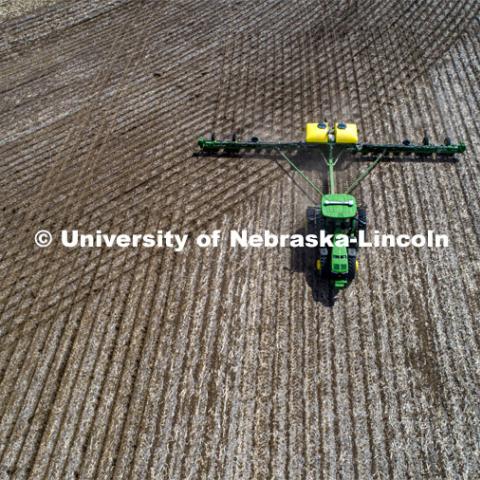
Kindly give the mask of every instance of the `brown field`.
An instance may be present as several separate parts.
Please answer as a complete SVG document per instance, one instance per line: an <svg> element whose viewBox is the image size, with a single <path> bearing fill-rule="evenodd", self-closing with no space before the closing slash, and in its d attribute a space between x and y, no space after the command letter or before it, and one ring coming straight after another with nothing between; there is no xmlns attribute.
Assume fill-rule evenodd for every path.
<svg viewBox="0 0 480 480"><path fill-rule="evenodd" d="M52 4L3 20L0 47L0 478L65 479L121 478L190 479L479 479L480 165L480 4L476 1L336 1L332 2L263 0L80 1ZM281 162L264 157L234 158L194 157L197 137L213 131L221 138L235 130L242 136L302 140L305 122L326 118L357 121L363 140L395 142L407 137L419 141L425 127L439 144L446 133L468 145L459 163L383 163L356 192L368 209L371 232L410 233L433 231L450 235L447 249L367 249L361 253L359 278L330 305L328 293L313 275L303 252L287 248L231 249L224 241L219 248L200 249L191 244L183 254L166 249L68 249L56 244L42 250L34 245L34 233L43 227L58 236L61 229L133 233L170 229L178 233L239 229L293 233L302 230L306 207L315 201L315 193ZM343 187L354 177L359 162L348 162L338 175ZM306 171L321 184L323 172L314 161L303 160Z"/></svg>

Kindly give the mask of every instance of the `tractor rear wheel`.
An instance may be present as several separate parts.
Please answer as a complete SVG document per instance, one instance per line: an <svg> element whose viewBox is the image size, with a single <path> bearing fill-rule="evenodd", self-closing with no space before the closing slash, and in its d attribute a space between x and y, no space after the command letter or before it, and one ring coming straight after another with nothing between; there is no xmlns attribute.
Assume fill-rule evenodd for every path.
<svg viewBox="0 0 480 480"><path fill-rule="evenodd" d="M308 235L317 233L316 232L316 226L314 218L313 220L307 217L306 226L306 234Z"/></svg>
<svg viewBox="0 0 480 480"><path fill-rule="evenodd" d="M324 248L320 248L320 253L319 257L316 261L315 268L320 277L324 278L328 278L329 276L329 264L328 260L329 256L328 253L328 249Z"/></svg>
<svg viewBox="0 0 480 480"><path fill-rule="evenodd" d="M355 277L355 275L358 270L359 264L358 266L358 261L356 256L349 256L348 259L348 272L346 277L349 282L353 281Z"/></svg>
<svg viewBox="0 0 480 480"><path fill-rule="evenodd" d="M315 209L315 207L307 207L306 213L307 223L314 223L315 221L316 214Z"/></svg>
<svg viewBox="0 0 480 480"><path fill-rule="evenodd" d="M320 215L317 219L316 225L317 229L317 233L322 230L325 231L326 231L326 219L324 216Z"/></svg>
<svg viewBox="0 0 480 480"><path fill-rule="evenodd" d="M326 256L319 256L321 257L316 260L316 263L315 268L319 276L323 278L327 278L329 276L328 273L328 257Z"/></svg>

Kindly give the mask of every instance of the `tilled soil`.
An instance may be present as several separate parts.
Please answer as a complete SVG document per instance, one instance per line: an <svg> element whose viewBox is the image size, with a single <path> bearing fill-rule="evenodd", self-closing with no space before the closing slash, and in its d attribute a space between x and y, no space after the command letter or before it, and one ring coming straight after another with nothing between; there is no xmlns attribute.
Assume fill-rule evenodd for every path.
<svg viewBox="0 0 480 480"><path fill-rule="evenodd" d="M479 322L480 318L479 127L480 4L475 1L293 2L279 1L80 1L59 3L3 22L0 46L0 196L0 478L330 479L375 478L479 478ZM132 233L166 230L194 235L220 229L226 238L231 229L293 233L302 231L306 207L316 200L315 193L279 159L253 155L246 158L195 157L196 139L205 133L255 135L265 139L302 139L304 123L324 118L357 121L363 141L396 142L407 137L419 141L425 128L439 144L447 133L466 142L468 151L457 163L386 162L380 165L356 192L369 212L369 228L384 233L424 233L430 229L450 236L448 249L367 249L361 253L359 278L332 303L327 290L313 275L305 252L288 248L231 249L225 241L217 248L202 249L190 244L182 254L168 249L66 249L57 243L43 250L33 245L35 231L48 228L57 238L61 229ZM346 186L361 166L348 160L338 174L340 186ZM312 159L298 159L309 175L322 185L323 171Z"/></svg>

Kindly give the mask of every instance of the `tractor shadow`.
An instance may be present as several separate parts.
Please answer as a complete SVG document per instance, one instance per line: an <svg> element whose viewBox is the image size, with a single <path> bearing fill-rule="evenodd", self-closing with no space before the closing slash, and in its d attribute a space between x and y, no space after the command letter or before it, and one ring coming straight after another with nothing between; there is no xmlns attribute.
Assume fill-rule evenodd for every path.
<svg viewBox="0 0 480 480"><path fill-rule="evenodd" d="M306 247L291 247L290 264L290 272L300 272L304 274L305 280L308 287L311 291L313 301L323 304L326 307L330 308L334 306L336 298L333 290L328 281L320 278L314 268L316 257L315 253L317 249ZM307 230L303 227L294 232L305 237Z"/></svg>

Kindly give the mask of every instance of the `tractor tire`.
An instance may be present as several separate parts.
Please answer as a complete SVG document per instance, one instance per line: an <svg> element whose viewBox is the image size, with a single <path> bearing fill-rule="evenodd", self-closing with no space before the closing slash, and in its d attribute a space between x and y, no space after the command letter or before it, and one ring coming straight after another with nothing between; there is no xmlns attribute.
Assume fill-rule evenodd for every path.
<svg viewBox="0 0 480 480"><path fill-rule="evenodd" d="M306 235L315 234L315 226L314 222L311 222L307 220L306 227Z"/></svg>
<svg viewBox="0 0 480 480"><path fill-rule="evenodd" d="M357 257L355 256L349 256L348 259L348 272L346 277L348 281L349 282L353 281L355 277L355 275L358 269L358 264Z"/></svg>
<svg viewBox="0 0 480 480"><path fill-rule="evenodd" d="M315 269L318 275L322 278L327 278L329 277L328 258L328 250L324 248L321 248L319 254L320 252L319 258L316 260Z"/></svg>
<svg viewBox="0 0 480 480"><path fill-rule="evenodd" d="M326 218L321 215L317 217L316 228L317 226L317 232L319 232L321 230L326 230Z"/></svg>
<svg viewBox="0 0 480 480"><path fill-rule="evenodd" d="M307 235L311 234L315 234L315 220L314 207L309 207L307 208L306 217L306 233Z"/></svg>
<svg viewBox="0 0 480 480"><path fill-rule="evenodd" d="M316 215L316 211L315 207L307 207L306 214L307 222L310 223L310 222L315 223Z"/></svg>
<svg viewBox="0 0 480 480"><path fill-rule="evenodd" d="M366 232L367 226L367 214L365 209L361 208L359 208L358 211L358 229Z"/></svg>
<svg viewBox="0 0 480 480"><path fill-rule="evenodd" d="M327 278L329 277L328 266L328 257L321 256L321 257L316 260L315 269L318 275L322 278Z"/></svg>

